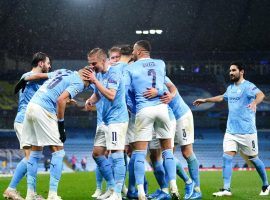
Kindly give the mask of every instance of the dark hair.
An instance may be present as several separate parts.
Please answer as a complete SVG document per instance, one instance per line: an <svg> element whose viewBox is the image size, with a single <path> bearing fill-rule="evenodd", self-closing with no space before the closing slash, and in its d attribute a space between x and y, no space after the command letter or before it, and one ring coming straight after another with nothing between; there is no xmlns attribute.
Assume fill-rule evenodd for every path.
<svg viewBox="0 0 270 200"><path fill-rule="evenodd" d="M145 40L142 40L138 41L135 43L146 51L150 52L151 50L151 46L149 41Z"/></svg>
<svg viewBox="0 0 270 200"><path fill-rule="evenodd" d="M95 48L91 50L90 51L87 55L89 57L93 55L97 54L98 58L105 59L107 58L107 54L106 53L103 49L99 48Z"/></svg>
<svg viewBox="0 0 270 200"><path fill-rule="evenodd" d="M41 52L38 52L34 54L32 60L31 65L32 67L36 67L40 61L43 61L43 63L46 59L47 56L48 58L50 57L46 54Z"/></svg>
<svg viewBox="0 0 270 200"><path fill-rule="evenodd" d="M238 71L245 70L245 68L242 62L240 61L234 61L230 63L230 66L234 65L238 67L237 68L240 70Z"/></svg>
<svg viewBox="0 0 270 200"><path fill-rule="evenodd" d="M121 55L128 56L132 55L133 49L134 48L130 45L123 45L122 47L121 45L121 50L120 51Z"/></svg>

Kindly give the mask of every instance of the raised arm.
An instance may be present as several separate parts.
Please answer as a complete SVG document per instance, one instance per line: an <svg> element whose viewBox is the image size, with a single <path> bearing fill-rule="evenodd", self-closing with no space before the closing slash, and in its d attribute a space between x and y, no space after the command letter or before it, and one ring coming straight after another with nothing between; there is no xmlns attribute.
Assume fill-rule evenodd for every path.
<svg viewBox="0 0 270 200"><path fill-rule="evenodd" d="M223 101L224 97L223 95L219 95L214 97L202 99L198 99L193 102L193 105L198 106L204 103L215 103Z"/></svg>

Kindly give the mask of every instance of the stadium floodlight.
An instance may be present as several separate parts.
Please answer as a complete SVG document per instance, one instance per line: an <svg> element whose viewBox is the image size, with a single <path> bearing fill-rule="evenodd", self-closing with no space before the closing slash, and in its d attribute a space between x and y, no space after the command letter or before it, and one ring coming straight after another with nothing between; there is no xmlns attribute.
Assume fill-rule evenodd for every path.
<svg viewBox="0 0 270 200"><path fill-rule="evenodd" d="M136 30L136 34L142 34L142 31L140 30Z"/></svg>
<svg viewBox="0 0 270 200"><path fill-rule="evenodd" d="M143 30L143 34L149 34L149 31L147 30Z"/></svg>
<svg viewBox="0 0 270 200"><path fill-rule="evenodd" d="M185 69L182 65L180 68L183 72Z"/></svg>
<svg viewBox="0 0 270 200"><path fill-rule="evenodd" d="M161 30L155 30L157 34L162 34L163 31Z"/></svg>
<svg viewBox="0 0 270 200"><path fill-rule="evenodd" d="M151 29L150 31L149 29L150 34L155 34L156 32L156 31Z"/></svg>

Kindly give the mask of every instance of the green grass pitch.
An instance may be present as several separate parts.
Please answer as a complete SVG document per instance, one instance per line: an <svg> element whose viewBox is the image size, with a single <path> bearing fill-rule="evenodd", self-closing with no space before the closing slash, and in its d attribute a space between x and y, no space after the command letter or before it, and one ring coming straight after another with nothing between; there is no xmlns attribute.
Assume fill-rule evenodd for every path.
<svg viewBox="0 0 270 200"><path fill-rule="evenodd" d="M212 193L218 191L219 188L222 187L222 172L200 172L201 182L201 187L203 194L203 199L208 200L216 199L245 200L251 200L270 199L270 196L262 197L258 195L261 189L261 182L258 175L255 171L233 171L232 186L232 190L233 196L221 198L212 197ZM74 173L64 173L60 182L58 194L65 200L87 200L91 199L91 195L95 189L95 177L93 172L78 172ZM42 195L47 198L49 183L49 175L38 175L37 192ZM149 191L152 192L156 190L158 186L154 178L153 173L147 171L147 177L149 184ZM1 194L9 184L10 178L6 178L0 177L0 190ZM26 182L25 177L22 182L19 184L18 189L24 198L26 192ZM184 185L182 181L178 178L177 182L181 197L183 197L184 191ZM2 194L0 199L3 199ZM267 175L270 175L269 171Z"/></svg>

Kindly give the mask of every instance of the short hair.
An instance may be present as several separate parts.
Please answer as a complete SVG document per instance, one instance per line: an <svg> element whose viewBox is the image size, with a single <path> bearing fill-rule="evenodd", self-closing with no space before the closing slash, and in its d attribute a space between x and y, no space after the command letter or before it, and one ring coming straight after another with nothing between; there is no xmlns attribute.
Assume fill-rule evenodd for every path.
<svg viewBox="0 0 270 200"><path fill-rule="evenodd" d="M121 55L128 56L132 55L133 49L134 48L130 45L125 45L121 46L121 47L120 51Z"/></svg>
<svg viewBox="0 0 270 200"><path fill-rule="evenodd" d="M134 44L136 44L145 50L149 52L151 52L151 45L149 41L145 40L142 40L138 41Z"/></svg>
<svg viewBox="0 0 270 200"><path fill-rule="evenodd" d="M43 61L44 62L48 56L49 60L50 59L48 55L42 52L38 52L34 54L32 60L31 65L32 67L36 67L40 61Z"/></svg>
<svg viewBox="0 0 270 200"><path fill-rule="evenodd" d="M93 55L97 55L98 58L102 59L106 59L107 58L107 54L106 53L103 49L99 48L95 48L91 50L90 50L87 55L89 57Z"/></svg>
<svg viewBox="0 0 270 200"><path fill-rule="evenodd" d="M234 65L238 67L237 68L240 70L238 71L245 70L245 68L242 62L240 61L234 61L230 63L230 66Z"/></svg>
<svg viewBox="0 0 270 200"><path fill-rule="evenodd" d="M117 52L121 54L121 50L120 47L116 46L114 46L108 50L109 57L113 52Z"/></svg>

